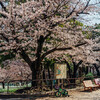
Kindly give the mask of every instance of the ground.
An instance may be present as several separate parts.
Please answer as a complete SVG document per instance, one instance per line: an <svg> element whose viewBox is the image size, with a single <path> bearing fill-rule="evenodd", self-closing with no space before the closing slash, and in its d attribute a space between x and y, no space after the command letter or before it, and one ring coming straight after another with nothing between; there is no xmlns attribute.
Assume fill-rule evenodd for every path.
<svg viewBox="0 0 100 100"><path fill-rule="evenodd" d="M87 91L84 92L81 88L80 90L70 90L69 93L70 97L64 97L56 98L50 97L40 98L34 99L37 100L100 100L100 89L90 92L89 91L85 92Z"/></svg>
<svg viewBox="0 0 100 100"><path fill-rule="evenodd" d="M8 99L0 99L1 100L100 100L100 89L98 89L94 91L90 92L91 91L84 91L83 87L81 88L73 89L67 90L69 91L69 95L71 96L67 97L56 97L52 96L44 97L39 97L25 98L26 99L20 98L14 98L10 99L12 98Z"/></svg>

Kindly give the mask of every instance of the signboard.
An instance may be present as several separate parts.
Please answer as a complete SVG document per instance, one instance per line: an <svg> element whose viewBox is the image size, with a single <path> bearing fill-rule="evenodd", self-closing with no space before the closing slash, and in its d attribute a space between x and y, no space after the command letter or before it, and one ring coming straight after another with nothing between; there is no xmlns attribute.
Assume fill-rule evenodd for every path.
<svg viewBox="0 0 100 100"><path fill-rule="evenodd" d="M66 68L66 64L61 64L57 63L56 65L55 63L54 70L54 74L56 79L66 79L66 75L67 69Z"/></svg>

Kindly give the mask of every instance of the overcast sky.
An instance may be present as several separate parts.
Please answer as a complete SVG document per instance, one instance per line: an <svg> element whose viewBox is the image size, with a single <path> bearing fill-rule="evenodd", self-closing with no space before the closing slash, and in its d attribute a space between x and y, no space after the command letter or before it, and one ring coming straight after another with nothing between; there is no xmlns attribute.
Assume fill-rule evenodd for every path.
<svg viewBox="0 0 100 100"><path fill-rule="evenodd" d="M95 12L93 13L94 12L90 13L88 16L88 14L84 15L80 15L81 19L81 20L85 25L89 25L89 26L97 24L95 23L100 24L100 12ZM100 2L100 0L91 0L91 2L89 3L93 4L97 2ZM98 4L97 7L100 7L100 4ZM83 0L85 1L87 0Z"/></svg>
<svg viewBox="0 0 100 100"><path fill-rule="evenodd" d="M100 24L100 14L96 13L92 14L92 13L88 15L81 15L81 22L82 22L86 25L92 26L90 25Z"/></svg>

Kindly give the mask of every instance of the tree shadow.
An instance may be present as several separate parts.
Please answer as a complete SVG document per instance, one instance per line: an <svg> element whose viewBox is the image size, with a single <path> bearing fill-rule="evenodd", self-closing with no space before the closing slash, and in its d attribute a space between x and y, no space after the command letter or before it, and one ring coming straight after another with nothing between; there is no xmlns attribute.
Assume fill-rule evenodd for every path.
<svg viewBox="0 0 100 100"><path fill-rule="evenodd" d="M78 92L82 92L91 93L91 91L89 90L81 90Z"/></svg>
<svg viewBox="0 0 100 100"><path fill-rule="evenodd" d="M0 97L0 99L6 99L17 100L15 99L22 100L37 100L37 98L49 97L46 95L30 95L18 94L20 95L16 94L18 95L12 94L1 94Z"/></svg>

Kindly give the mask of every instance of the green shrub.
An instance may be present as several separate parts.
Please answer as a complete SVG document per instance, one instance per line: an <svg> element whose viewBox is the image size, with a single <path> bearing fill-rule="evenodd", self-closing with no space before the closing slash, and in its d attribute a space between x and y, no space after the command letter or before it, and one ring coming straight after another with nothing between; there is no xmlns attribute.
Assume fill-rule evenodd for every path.
<svg viewBox="0 0 100 100"><path fill-rule="evenodd" d="M86 73L85 80L93 80L94 78L94 77L93 73L88 73L87 75Z"/></svg>

